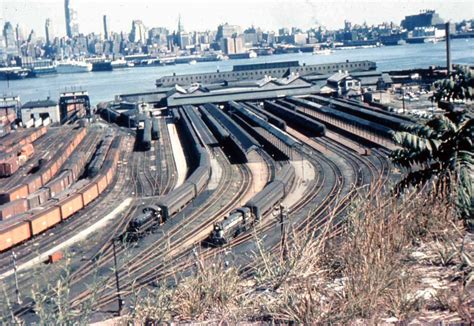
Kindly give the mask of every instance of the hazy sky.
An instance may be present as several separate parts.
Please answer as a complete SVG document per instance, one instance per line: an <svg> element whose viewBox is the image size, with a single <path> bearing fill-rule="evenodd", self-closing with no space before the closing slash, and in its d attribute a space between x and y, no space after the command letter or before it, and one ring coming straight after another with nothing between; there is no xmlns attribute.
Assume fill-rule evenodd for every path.
<svg viewBox="0 0 474 326"><path fill-rule="evenodd" d="M379 1L357 0L334 1L328 0L219 0L201 0L191 1L175 0L171 1L119 0L71 0L71 3L78 12L79 30L84 33L102 32L102 15L106 14L109 18L110 31L130 31L132 19L140 19L149 27L163 26L175 30L180 13L185 30L199 30L216 29L218 24L226 22L244 27L252 25L259 26L266 30L275 30L280 27L289 27L294 26L307 28L319 23L331 29L341 28L345 19L355 23L375 24L385 21L395 21L398 25L405 15L415 14L424 9L435 9L443 19L455 21L474 18L474 1L428 0L391 0ZM44 21L48 18L52 19L55 35L65 35L64 0L0 0L0 16L6 21L11 21L15 26L18 22L26 31L34 29L38 35L44 35Z"/></svg>

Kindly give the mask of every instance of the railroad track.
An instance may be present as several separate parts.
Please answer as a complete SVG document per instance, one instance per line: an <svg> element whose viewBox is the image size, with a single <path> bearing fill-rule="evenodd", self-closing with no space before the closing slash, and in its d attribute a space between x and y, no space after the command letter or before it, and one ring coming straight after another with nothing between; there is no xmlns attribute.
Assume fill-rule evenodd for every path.
<svg viewBox="0 0 474 326"><path fill-rule="evenodd" d="M166 236L161 239L161 243L153 244L151 252L147 250L145 256L135 257L131 260L126 272L120 277L126 277L130 280L122 286L125 288L135 285L145 283L148 278L154 278L154 274L160 270L159 265L162 265L164 260L167 261L173 256L182 252L185 246L192 247L197 232L207 229L213 225L215 219L208 219L189 230L184 230L179 226L167 232ZM218 211L212 213L213 216L221 216L230 210L239 203L240 197L249 190L251 176L248 169L244 166L238 166L238 173L242 178L238 189L232 200L228 200L226 204L222 206L218 205L219 199L225 192L223 190L228 186L229 178L233 175L232 169L227 168L223 169L223 175L218 187L205 202L194 210L191 215L186 217L187 223L213 208ZM112 293L102 299L100 305L106 305L115 297L115 293ZM225 156L222 152L217 157L221 164L224 160L229 164ZM186 244L181 243L184 238L188 240ZM148 265L148 270L144 264L145 261ZM150 268L153 264L157 265ZM133 276L129 276L131 272Z"/></svg>
<svg viewBox="0 0 474 326"><path fill-rule="evenodd" d="M32 251L31 248L47 248L55 245L57 241L57 236L49 236L52 232L54 235L54 230L60 230L61 224L56 227L42 234L37 236L33 239L13 248L18 258L17 259L18 264L31 259L38 254L36 252ZM89 135L85 140L85 141L78 146L77 150L86 150L92 155L100 139L104 134L92 131ZM7 251L4 253L0 254L0 266L7 268L0 268L0 273L4 273L5 269L10 269L11 257L11 251ZM63 227L69 220L63 222ZM47 203L51 203L54 201L50 201ZM62 234L60 232L58 236Z"/></svg>
<svg viewBox="0 0 474 326"><path fill-rule="evenodd" d="M71 237L71 231L76 231L94 223L101 218L105 212L109 211L120 204L130 191L128 186L129 182L125 176L128 172L127 167L123 162L127 160L127 157L132 149L130 147L128 151L122 152L121 161L123 163L117 166L118 171L114 183L106 190L99 200L95 201L79 212L79 216L68 219L51 231L54 236L48 236L47 231L44 235L44 241L41 245L43 250L47 250ZM29 292L32 284L35 280L31 277L30 272L26 271L23 275L21 273L19 278L20 288L21 292ZM118 224L123 223L129 223L125 220L127 215L122 214L117 222ZM13 281L9 283L12 285L9 289L6 289L7 293L13 293ZM51 266L53 274L55 269L59 276L60 272L55 266ZM54 234L60 229L60 233ZM96 238L97 243L101 240ZM109 236L107 232L106 237ZM21 289L28 289L23 291Z"/></svg>
<svg viewBox="0 0 474 326"><path fill-rule="evenodd" d="M119 223L115 225L109 237L105 240L103 244L84 266L82 266L79 270L72 274L71 279L73 285L84 278L87 274L91 274L94 270L104 265L112 259L113 252L112 249L112 240L125 233L131 218L137 214L138 205L131 205L126 212L122 215L128 217L120 219ZM155 162L162 164L161 157L163 155L156 155L160 152L163 152L164 156L173 162L171 165L169 161L164 162L162 171L173 171L167 167L175 165L173 156L171 150L169 135L165 124L162 123L161 128L163 134L167 134L159 141L155 143L157 144ZM171 173L167 173L166 178L158 178L158 170L157 168L154 179L156 184L158 179L164 186L159 188L164 192L168 192L171 190L173 182L173 177ZM135 194L138 194L139 181L138 174L139 169L137 160L133 160L134 164L130 167L130 178L136 190Z"/></svg>
<svg viewBox="0 0 474 326"><path fill-rule="evenodd" d="M49 160L62 142L71 138L70 128L59 129L58 127L53 129L48 129L48 133L43 136L33 143L35 149L35 153L31 160L30 160L11 176L5 179L0 179L0 189L4 189L6 190L16 186L22 183L28 175L29 171L37 164L40 159L44 159ZM57 141L61 139L61 142Z"/></svg>

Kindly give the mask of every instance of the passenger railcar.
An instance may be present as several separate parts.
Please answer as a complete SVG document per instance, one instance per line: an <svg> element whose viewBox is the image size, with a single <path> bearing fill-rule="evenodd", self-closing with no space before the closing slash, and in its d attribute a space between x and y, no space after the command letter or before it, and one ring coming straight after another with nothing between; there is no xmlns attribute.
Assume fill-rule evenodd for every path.
<svg viewBox="0 0 474 326"><path fill-rule="evenodd" d="M151 136L152 140L159 140L160 136L159 123L159 119L157 118L152 118L152 127Z"/></svg>
<svg viewBox="0 0 474 326"><path fill-rule="evenodd" d="M266 116L268 120L268 122L285 131L286 129L286 124L284 120L269 112L264 110L258 106L252 103L245 103L248 109L249 109L254 112L257 112L261 114Z"/></svg>
<svg viewBox="0 0 474 326"><path fill-rule="evenodd" d="M302 114L287 108L281 105L271 101L265 101L265 109L284 119L286 121L295 125L302 127L306 132L310 132L316 136L325 136L325 127L324 125L309 118Z"/></svg>

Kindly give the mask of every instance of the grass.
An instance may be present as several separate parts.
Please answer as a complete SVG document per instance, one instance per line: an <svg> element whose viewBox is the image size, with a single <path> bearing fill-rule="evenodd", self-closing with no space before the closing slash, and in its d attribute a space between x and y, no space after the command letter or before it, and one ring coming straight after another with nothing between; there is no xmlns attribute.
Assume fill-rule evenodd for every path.
<svg viewBox="0 0 474 326"><path fill-rule="evenodd" d="M469 308L473 303L472 281L474 277L472 252L474 245L467 235L467 231L457 218L454 199L445 188L434 192L426 188L409 190L402 196L376 193L365 188L356 193L347 212L346 222L335 232L333 213L329 214L327 222L317 230L305 229L288 229L285 244L270 250L263 245L263 240L255 235L256 249L251 256L252 263L244 269L238 269L229 255L221 254L206 260L197 250L191 261L192 266L185 274L175 273L174 278L155 282L153 286L133 290L131 307L128 307L128 322L147 325L177 322L219 324L254 323L341 324L377 324L390 321L402 324L419 320L453 321L468 324L473 322ZM47 288L47 293L55 292L46 298L44 289L33 288L33 296L39 304L36 311L45 325L54 320L64 323L86 323L94 308L93 300L83 307L86 313L70 311L67 299L69 295L66 267L64 274L58 283Z"/></svg>
<svg viewBox="0 0 474 326"><path fill-rule="evenodd" d="M254 263L244 273L223 263L222 256L207 261L197 256L193 273L177 280L177 286L164 286L158 293L168 293L167 306L160 305L166 312L161 311L159 319L149 319L154 321L223 322L258 322L312 324L347 324L352 323L375 324L387 321L407 322L441 311L455 313L458 322L470 323L469 307L472 303L469 294L470 283L472 279L472 259L468 250L464 249L465 227L457 220L455 203L446 190L431 192L429 187L408 191L401 197L393 195L366 195L374 192L360 191L351 202L347 218L341 232L336 236L332 225L333 216L329 216L328 222L319 230L288 230L286 246L270 250L264 249L262 239L256 238L257 249L253 256ZM425 284L426 276L434 271L440 280L451 277L458 280L437 289ZM151 299L142 306L138 305L133 311L148 311L149 307L157 307ZM428 288L434 294L427 298L424 294Z"/></svg>

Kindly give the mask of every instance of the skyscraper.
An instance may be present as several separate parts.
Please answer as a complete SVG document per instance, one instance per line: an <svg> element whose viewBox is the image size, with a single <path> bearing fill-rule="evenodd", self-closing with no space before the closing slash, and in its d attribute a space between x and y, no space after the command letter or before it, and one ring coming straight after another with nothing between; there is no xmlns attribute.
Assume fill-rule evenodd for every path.
<svg viewBox="0 0 474 326"><path fill-rule="evenodd" d="M132 42L141 42L142 44L146 44L147 38L147 32L146 28L141 20L136 20L132 21L132 28L131 32L129 36L129 40Z"/></svg>
<svg viewBox="0 0 474 326"><path fill-rule="evenodd" d="M104 35L104 39L107 40L109 39L109 37L108 22L107 15L103 15L103 21Z"/></svg>
<svg viewBox="0 0 474 326"><path fill-rule="evenodd" d="M52 29L51 21L48 17L45 22L45 29L46 45L50 45L52 40L52 32L51 27Z"/></svg>
<svg viewBox="0 0 474 326"><path fill-rule="evenodd" d="M15 33L14 29L11 23L10 22L6 22L3 29L3 34L5 42L5 46L7 54L14 55L18 54L18 50L16 42Z"/></svg>
<svg viewBox="0 0 474 326"><path fill-rule="evenodd" d="M69 0L65 0L65 13L66 31L66 35L70 38L72 38L71 19L69 6L70 4Z"/></svg>
<svg viewBox="0 0 474 326"><path fill-rule="evenodd" d="M77 11L73 9L70 5L70 0L65 0L65 11L66 29L66 33L69 38L73 38L73 37L78 35L79 33L79 29L77 21Z"/></svg>

